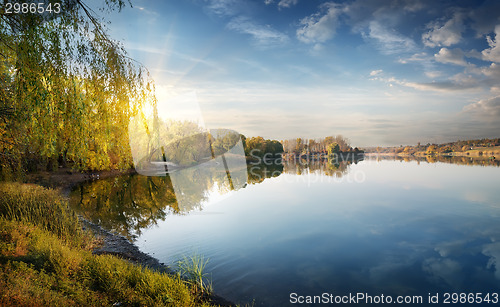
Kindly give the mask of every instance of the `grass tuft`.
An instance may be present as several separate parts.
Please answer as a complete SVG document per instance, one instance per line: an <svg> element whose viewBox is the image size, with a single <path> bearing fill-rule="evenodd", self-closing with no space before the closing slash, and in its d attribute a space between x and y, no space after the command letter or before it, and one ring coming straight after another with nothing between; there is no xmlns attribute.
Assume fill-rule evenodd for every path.
<svg viewBox="0 0 500 307"><path fill-rule="evenodd" d="M25 224L32 224L55 234L61 238L71 242L76 242L81 244L85 236L79 224L76 214L68 208L67 201L62 197L58 191L41 187L33 184L25 184L14 182L0 182L0 216L4 216L6 219L19 221Z"/></svg>
<svg viewBox="0 0 500 307"><path fill-rule="evenodd" d="M203 255L202 256L196 253L190 256L183 256L183 258L177 261L177 266L179 274L192 285L193 289L197 292L204 294L212 292L212 284L208 273L205 272L205 268L207 263L208 263L209 259L205 259Z"/></svg>

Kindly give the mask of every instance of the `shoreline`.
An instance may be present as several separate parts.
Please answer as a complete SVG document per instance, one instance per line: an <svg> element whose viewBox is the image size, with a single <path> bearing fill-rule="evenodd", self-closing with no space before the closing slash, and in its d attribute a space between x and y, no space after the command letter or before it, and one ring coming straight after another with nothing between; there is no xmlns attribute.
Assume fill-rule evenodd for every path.
<svg viewBox="0 0 500 307"><path fill-rule="evenodd" d="M94 249L92 253L98 255L106 254L113 255L126 260L134 264L159 272L174 275L175 271L167 265L161 262L156 258L148 254L143 252L133 243L123 236L111 232L103 228L99 225L89 221L77 214L81 226L83 230L91 230L94 235L102 242L102 245ZM86 173L72 171L68 168L61 168L54 172L43 171L26 175L26 182L40 185L47 188L58 189L67 200L71 191L75 186L91 181L112 177L136 173L135 169L88 172ZM208 297L210 303L221 306L236 306L235 304L214 293Z"/></svg>

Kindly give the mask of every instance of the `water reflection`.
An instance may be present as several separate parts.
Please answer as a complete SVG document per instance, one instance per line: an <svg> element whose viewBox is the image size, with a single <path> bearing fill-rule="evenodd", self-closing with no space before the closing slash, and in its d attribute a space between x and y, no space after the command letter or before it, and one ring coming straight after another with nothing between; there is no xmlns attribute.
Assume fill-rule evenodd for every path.
<svg viewBox="0 0 500 307"><path fill-rule="evenodd" d="M310 170L296 165L284 164L284 168L300 169L303 175L285 174L242 190L230 199L205 209L206 215L171 216L156 229L148 229L137 241L141 249L154 254L165 263L174 263L178 256L196 250L211 258L207 269L212 273L214 289L220 294L242 305L256 300L254 306L290 306L289 295L293 292L303 295L366 293L373 295L421 295L427 298L428 293L463 292L493 293L500 289L498 262L500 258L499 198L500 199L498 167L468 167L442 163L382 161L366 161L349 165L349 173L343 175L344 179L359 171L366 173L366 180L358 184L351 184L345 180L318 180L307 182L300 179L324 176L320 175L309 176ZM466 195L471 192L479 194L483 198L474 200Z"/></svg>
<svg viewBox="0 0 500 307"><path fill-rule="evenodd" d="M500 167L500 160L489 157L477 158L479 157L459 156L430 155L428 156L407 156L387 155L367 154L364 158L371 160L382 161L386 160L393 161L409 162L412 161L432 163L438 163L436 162L444 163L462 165L493 166Z"/></svg>
<svg viewBox="0 0 500 307"><path fill-rule="evenodd" d="M329 177L340 178L348 174L352 165L362 161L363 157L334 162L326 160L297 160L287 161L275 160L257 164L249 163L245 169L234 170L232 180L228 180L227 173L222 170L216 171L208 166L185 169L166 176L156 177L145 176L136 174L98 180L81 185L70 193L70 205L87 219L121 235L133 240L140 236L142 230L163 221L170 214L184 214L194 211L200 211L214 199L220 199L246 185L241 180L247 176L237 174L247 172L248 178L247 184L253 185L263 183L266 179L279 177L281 174L302 175L316 174ZM368 160L386 160L427 162L432 163L441 162L445 163L492 166L500 166L499 161L482 159L473 159L466 157L438 157L430 159L429 157L416 158L392 156L367 156ZM175 190L172 184L172 175L178 184ZM236 186L230 184L234 181Z"/></svg>
<svg viewBox="0 0 500 307"><path fill-rule="evenodd" d="M339 294L366 292L372 295L423 295L448 292L497 292L500 287L500 229L497 222L500 217L498 167L475 167L490 165L481 160L456 162L475 165L471 167L452 165L453 159L439 161L390 157L379 157L379 164L369 157L363 161L340 161L338 165L323 161L301 161L248 165L248 187L235 193L227 184L226 174L203 173L203 169L194 169L183 178L190 183L190 190L184 190L193 205L185 212L177 203L169 177L127 176L92 182L73 191L71 204L89 219L130 238L145 252L153 253L164 263L174 263L177 256L196 250L211 259L207 269L213 274L214 287L219 294L242 304L254 301L256 306L289 306L289 293L294 292L304 295L319 295L324 292ZM350 184L345 180L317 180L306 184L301 180L287 180L311 177L334 178L341 175L344 179L359 171L366 173L366 180L359 184ZM232 198L214 205L212 199L233 193ZM193 210L204 214L183 214Z"/></svg>
<svg viewBox="0 0 500 307"><path fill-rule="evenodd" d="M165 176L145 176L136 174L98 180L78 186L70 195L70 203L73 208L87 219L132 240L140 236L142 229L147 228L166 218L168 214L183 214L193 211L200 211L214 198L220 199L225 195L246 185L242 181L248 172L248 184L258 184L267 179L280 176L283 172L292 174L317 173L328 176L340 177L348 172L350 164L359 161L341 161L337 163L331 163L327 161L295 161L284 163L280 160L273 160L265 163L247 165L246 169L237 169L233 167L230 181L225 170L211 168L209 164L180 170ZM175 178L176 186L171 183ZM227 163L231 163L229 157Z"/></svg>
<svg viewBox="0 0 500 307"><path fill-rule="evenodd" d="M332 176L337 178L341 178L349 172L350 166L352 164L356 164L364 159L364 157L359 155L350 155L348 154L343 156L339 156L334 159L304 159L290 160L285 163L284 173L300 175L305 174L312 174L314 173L327 176Z"/></svg>
<svg viewBox="0 0 500 307"><path fill-rule="evenodd" d="M278 162L274 161L272 163L264 164L265 163L254 164L250 163L247 167L248 175L248 184L255 184L262 183L266 179L280 176L284 172L285 168L281 161Z"/></svg>
<svg viewBox="0 0 500 307"><path fill-rule="evenodd" d="M223 196L244 185L241 179L246 178L246 170L233 170L229 181L228 174L223 170L214 171L209 164L181 170L166 176L145 176L136 174L98 180L79 186L70 193L70 205L87 219L109 230L113 231L133 240L141 234L141 230L149 227L164 219L169 214L184 214L189 212L202 210L204 205L210 202L211 198ZM176 183L175 188L172 183L174 179ZM243 177L238 173L245 173Z"/></svg>

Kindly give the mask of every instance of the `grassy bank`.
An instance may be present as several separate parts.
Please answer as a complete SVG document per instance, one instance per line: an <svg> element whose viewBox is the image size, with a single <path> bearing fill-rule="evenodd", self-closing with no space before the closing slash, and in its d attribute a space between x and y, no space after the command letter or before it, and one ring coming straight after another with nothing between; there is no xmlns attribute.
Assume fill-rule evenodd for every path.
<svg viewBox="0 0 500 307"><path fill-rule="evenodd" d="M15 183L0 183L0 306L68 306L72 305L103 306L119 305L124 306L212 306L201 300L202 293L188 282L178 276L155 272L110 255L93 255L91 251L99 243L93 235L82 231L75 213L69 210L65 199L56 190L49 190L36 185Z"/></svg>

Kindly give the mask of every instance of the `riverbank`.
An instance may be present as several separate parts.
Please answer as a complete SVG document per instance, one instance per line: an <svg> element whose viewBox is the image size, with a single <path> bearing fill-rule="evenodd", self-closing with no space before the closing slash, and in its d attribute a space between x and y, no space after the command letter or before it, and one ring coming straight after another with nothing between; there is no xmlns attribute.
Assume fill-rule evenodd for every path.
<svg viewBox="0 0 500 307"><path fill-rule="evenodd" d="M168 274L172 278L177 278L175 272L167 266L160 262L155 258L142 252L133 244L124 237L112 233L80 217L77 218L83 232L90 230L98 243L92 247L91 253L96 256L101 255L111 255L118 258L123 259L139 267L146 268L155 272ZM101 179L126 174L130 174L135 172L134 170L118 171L107 171L87 173L72 172L70 169L60 169L55 172L41 172L27 175L25 180L31 183L39 184L45 187L56 189L58 194L66 199L73 187L88 181ZM219 306L234 306L234 304L214 294L208 296L203 293L203 303Z"/></svg>
<svg viewBox="0 0 500 307"><path fill-rule="evenodd" d="M375 149L366 153L366 155L375 156L389 156L412 157L426 157L430 156L453 157L460 157L483 158L500 159L500 146L478 146L474 147L470 147L460 150L450 150L450 148L444 148L448 150L441 151L437 150L429 151L428 149L422 150L415 150L414 148L408 147L392 148L391 151L387 151L387 147L386 149L379 152L375 151Z"/></svg>

